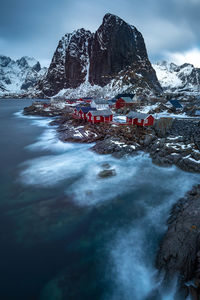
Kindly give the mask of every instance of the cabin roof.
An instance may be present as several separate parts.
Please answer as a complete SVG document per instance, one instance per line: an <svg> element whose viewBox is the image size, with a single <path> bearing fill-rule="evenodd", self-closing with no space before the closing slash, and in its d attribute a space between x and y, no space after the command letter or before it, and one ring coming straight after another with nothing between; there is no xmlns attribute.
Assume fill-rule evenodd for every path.
<svg viewBox="0 0 200 300"><path fill-rule="evenodd" d="M132 118L145 119L149 116L151 115L147 114L146 114L138 112L131 111L127 116L128 118Z"/></svg>
<svg viewBox="0 0 200 300"><path fill-rule="evenodd" d="M83 110L81 111L84 113L88 113L90 111L95 111L96 109L97 108L93 108L89 106L84 106L82 107L78 106L76 107L77 111Z"/></svg>
<svg viewBox="0 0 200 300"><path fill-rule="evenodd" d="M171 103L173 107L178 108L182 108L182 106L178 100L168 100L170 101L167 101Z"/></svg>
<svg viewBox="0 0 200 300"><path fill-rule="evenodd" d="M91 111L90 109L91 114L94 116L109 116L113 114L111 110L97 110L93 111L95 110Z"/></svg>
<svg viewBox="0 0 200 300"><path fill-rule="evenodd" d="M108 104L108 101L107 101L103 99L95 99L92 101L96 104Z"/></svg>
<svg viewBox="0 0 200 300"><path fill-rule="evenodd" d="M122 99L127 103L134 103L133 99L129 97L121 97L121 99Z"/></svg>
<svg viewBox="0 0 200 300"><path fill-rule="evenodd" d="M115 98L111 99L110 100L109 98L108 103L116 103L117 99Z"/></svg>

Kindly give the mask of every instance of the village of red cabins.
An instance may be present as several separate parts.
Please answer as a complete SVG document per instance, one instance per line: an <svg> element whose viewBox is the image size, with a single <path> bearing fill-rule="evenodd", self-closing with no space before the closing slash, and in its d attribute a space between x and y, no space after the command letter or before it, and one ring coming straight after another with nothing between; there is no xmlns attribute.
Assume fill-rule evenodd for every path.
<svg viewBox="0 0 200 300"><path fill-rule="evenodd" d="M73 117L80 119L85 120L94 124L99 123L111 123L116 124L116 122L113 122L113 112L109 108L114 108L119 109L123 107L128 107L130 110L135 101L129 96L120 96L115 99L107 100L100 99L84 98L79 99L79 100L91 105L89 106L75 106L74 111ZM132 111L126 116L126 121L125 125L134 125L146 127L147 126L152 126L154 123L154 116L146 114Z"/></svg>
<svg viewBox="0 0 200 300"><path fill-rule="evenodd" d="M117 109L127 108L132 109L135 103L134 95L130 94L119 94L114 98L109 100L88 98L72 99L65 100L68 104L73 106L77 104L74 109L73 116L74 118L84 120L94 124L99 123L110 123L114 124L135 125L144 127L149 126L153 126L155 118L150 114L146 114L134 111L130 111L126 117L126 123L118 123L113 121L113 113L111 109ZM52 105L51 104L44 103L42 107L46 108Z"/></svg>

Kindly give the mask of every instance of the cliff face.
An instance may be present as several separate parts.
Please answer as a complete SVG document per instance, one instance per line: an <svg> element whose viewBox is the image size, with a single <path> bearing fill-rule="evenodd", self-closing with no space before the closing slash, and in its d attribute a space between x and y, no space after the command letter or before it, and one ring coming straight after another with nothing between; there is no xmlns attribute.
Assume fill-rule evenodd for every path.
<svg viewBox="0 0 200 300"><path fill-rule="evenodd" d="M144 62L148 63L147 53L144 41L142 36L135 27L129 25L121 19L113 15L106 14L103 20L102 24L96 32L93 39L92 44L92 49L90 59L90 82L96 84L105 85L115 76L121 71L132 65L133 63L140 66L141 60L147 60Z"/></svg>
<svg viewBox="0 0 200 300"><path fill-rule="evenodd" d="M45 80L40 82L40 88L46 95L50 96L54 95L63 89L76 88L80 86L83 82L88 82L92 85L97 85L103 87L110 83L113 80L121 80L122 84L127 86L133 85L133 88L140 87L155 91L160 92L161 88L156 76L156 74L149 61L144 41L142 35L135 27L128 24L118 17L110 14L105 14L102 24L94 34L84 29L77 30L71 34L66 34L61 40L55 52Z"/></svg>
<svg viewBox="0 0 200 300"><path fill-rule="evenodd" d="M75 88L78 86L88 78L89 70L88 71L89 57L89 47L92 36L92 32L81 29L69 34L67 34L61 39L55 52L46 77L44 81L40 83L43 90L46 95L52 95L58 93L61 89L66 88Z"/></svg>

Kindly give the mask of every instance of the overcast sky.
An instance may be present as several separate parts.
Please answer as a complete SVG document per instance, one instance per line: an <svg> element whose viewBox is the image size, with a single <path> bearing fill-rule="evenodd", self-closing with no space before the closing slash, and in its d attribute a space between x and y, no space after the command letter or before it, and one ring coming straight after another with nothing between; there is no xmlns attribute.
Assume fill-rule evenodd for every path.
<svg viewBox="0 0 200 300"><path fill-rule="evenodd" d="M4 0L0 0L0 54L7 55L15 59L25 55L32 56L41 61L43 65L49 63L56 48L59 40L64 34L82 27L94 31L100 26L104 14L108 12L115 14L134 26L143 34L150 60L153 62L164 59L175 62L179 64L186 62L192 63L196 66L200 67L200 0L93 0Z"/></svg>

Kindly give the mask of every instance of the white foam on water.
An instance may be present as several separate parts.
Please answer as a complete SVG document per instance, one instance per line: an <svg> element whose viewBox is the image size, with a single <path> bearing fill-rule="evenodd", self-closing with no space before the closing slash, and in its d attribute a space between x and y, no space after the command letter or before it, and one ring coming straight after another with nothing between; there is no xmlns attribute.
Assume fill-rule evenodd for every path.
<svg viewBox="0 0 200 300"><path fill-rule="evenodd" d="M167 291L162 288L162 286L156 277L157 272L154 266L154 255L157 251L157 246L154 241L163 234L166 228L166 221L169 215L169 211L173 204L181 197L195 184L199 182L200 175L194 174L188 174L181 171L174 167L167 169L160 168L156 177L151 176L152 184L152 197L147 195L144 199L140 200L141 209L145 210L145 215L138 220L133 218L133 223L127 228L121 229L111 241L107 249L109 260L108 268L113 287L113 292L105 299L147 300L153 291L158 290L161 300L176 300L177 284L175 279ZM143 179L144 185L148 183L144 175ZM157 187L157 192L154 186L155 182ZM157 198L157 201L153 201L153 198ZM137 206L137 199L135 199L136 203Z"/></svg>
<svg viewBox="0 0 200 300"><path fill-rule="evenodd" d="M87 150L91 145L70 144L66 144L65 149L59 150L64 153L57 153L53 155L44 156L28 161L23 165L24 169L21 173L21 179L24 184L29 185L37 185L45 188L55 186L63 181L66 183L65 193L71 196L78 205L94 205L99 204L122 195L134 187L137 181L135 181L136 175L141 167L145 169L148 168L148 162L151 159L146 155L141 154L136 157L124 158L120 160L116 159L109 155L100 155ZM109 163L111 168L116 171L116 176L101 179L98 175L103 169L102 164ZM48 140L45 147L48 149L52 147L52 141ZM41 146L39 142L31 146L36 147ZM69 187L68 181L71 183Z"/></svg>
<svg viewBox="0 0 200 300"><path fill-rule="evenodd" d="M13 115L17 118L31 119L29 120L33 119L43 119L43 117L39 116L29 115L25 115L23 114L23 110L19 110L21 111L15 112Z"/></svg>
<svg viewBox="0 0 200 300"><path fill-rule="evenodd" d="M40 150L46 151L50 151L54 153L63 153L67 151L68 150L72 150L75 148L73 143L65 143L59 140L55 129L53 128L49 129L49 128L46 130L41 134L36 142L32 144L27 146L26 148L32 151L42 151ZM87 148L89 147L88 144L85 148ZM84 148L82 145L79 146L83 148ZM78 148L78 143L77 146L76 148Z"/></svg>
<svg viewBox="0 0 200 300"><path fill-rule="evenodd" d="M32 125L36 125L36 126L48 128L50 126L48 126L51 121L53 121L54 118L52 117L33 116L29 115L25 115L23 114L23 110L20 111L13 114L15 116L13 117L20 118L30 120Z"/></svg>
<svg viewBox="0 0 200 300"><path fill-rule="evenodd" d="M63 153L65 154L52 155L44 156L34 159L28 161L23 164L25 168L21 173L21 179L24 184L29 185L35 185L43 187L53 187L60 183L60 182L64 180L68 180L77 177L75 176L80 176L85 166L85 162L84 159L81 161L77 159L75 155L69 156L69 153Z"/></svg>

